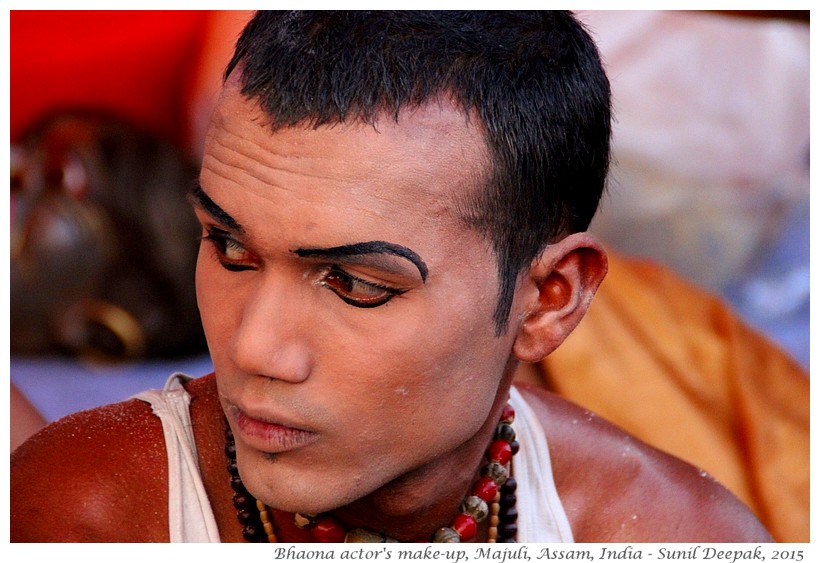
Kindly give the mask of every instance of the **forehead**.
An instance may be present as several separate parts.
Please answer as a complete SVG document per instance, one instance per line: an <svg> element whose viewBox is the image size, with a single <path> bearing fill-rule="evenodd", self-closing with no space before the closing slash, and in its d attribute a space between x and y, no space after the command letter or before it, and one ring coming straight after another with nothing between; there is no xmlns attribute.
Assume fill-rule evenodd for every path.
<svg viewBox="0 0 820 563"><path fill-rule="evenodd" d="M426 214L451 212L482 184L488 168L487 148L477 117L468 115L448 99L440 98L418 107L404 109L397 116L382 114L372 125L357 121L316 127L306 124L273 129L257 101L243 97L234 81L226 85L213 116L205 149L205 157L211 163L234 168L234 173L244 174L260 182L279 187L313 176L312 190L301 193L302 197L322 200L329 196L340 196L344 190L368 202L376 208L393 204Z"/></svg>

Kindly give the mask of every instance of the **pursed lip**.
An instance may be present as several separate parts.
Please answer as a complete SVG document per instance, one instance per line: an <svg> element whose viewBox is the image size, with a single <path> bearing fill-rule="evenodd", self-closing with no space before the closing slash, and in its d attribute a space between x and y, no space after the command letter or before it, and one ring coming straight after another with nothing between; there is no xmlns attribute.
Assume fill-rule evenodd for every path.
<svg viewBox="0 0 820 563"><path fill-rule="evenodd" d="M231 405L229 412L233 419L239 434L238 438L252 447L268 453L280 453L297 449L308 445L316 441L319 436L316 432L295 426L287 422L277 420L273 417L254 415L249 414L236 405Z"/></svg>

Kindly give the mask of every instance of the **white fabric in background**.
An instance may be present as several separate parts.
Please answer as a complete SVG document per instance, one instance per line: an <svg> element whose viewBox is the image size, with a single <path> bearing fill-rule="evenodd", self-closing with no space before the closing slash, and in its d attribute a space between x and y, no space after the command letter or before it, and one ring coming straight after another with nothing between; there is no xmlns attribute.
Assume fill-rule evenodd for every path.
<svg viewBox="0 0 820 563"><path fill-rule="evenodd" d="M729 283L747 278L781 235L793 208L809 205L810 70L809 23L688 11L651 11L581 11L577 13L598 43L613 90L613 158L609 189L591 229L621 253L650 258L674 269L698 285L719 292Z"/></svg>

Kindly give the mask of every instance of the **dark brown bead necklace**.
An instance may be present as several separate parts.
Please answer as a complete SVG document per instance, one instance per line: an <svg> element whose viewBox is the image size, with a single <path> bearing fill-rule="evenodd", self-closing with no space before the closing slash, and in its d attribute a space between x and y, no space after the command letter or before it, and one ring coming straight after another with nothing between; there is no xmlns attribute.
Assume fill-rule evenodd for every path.
<svg viewBox="0 0 820 563"><path fill-rule="evenodd" d="M242 533L245 540L249 542L266 542L268 538L260 518L260 513L257 506L258 501L245 487L242 481L237 468L235 441L230 427L226 423L226 439L225 452L227 459L227 469L230 475L230 485L234 492L232 500L234 506L237 510L237 519L243 527Z"/></svg>
<svg viewBox="0 0 820 563"><path fill-rule="evenodd" d="M247 491L238 472L234 436L226 422L226 439L225 452L227 460L227 469L230 475L230 485L234 492L232 502L237 511L237 519L243 527L242 533L245 541L261 543L277 541L267 506ZM497 488L497 492L493 492L494 500L489 511L491 525L489 542L515 543L518 529L517 525L516 492L517 484L514 478L505 474L505 479ZM519 446L514 433L509 423L503 421L498 425L491 448L500 441L509 443L511 465L511 456L518 452ZM485 474L474 486L473 495L478 494L476 488L486 487L489 480ZM439 531L450 531L452 536L452 529L444 528ZM499 464L491 462L487 467Z"/></svg>

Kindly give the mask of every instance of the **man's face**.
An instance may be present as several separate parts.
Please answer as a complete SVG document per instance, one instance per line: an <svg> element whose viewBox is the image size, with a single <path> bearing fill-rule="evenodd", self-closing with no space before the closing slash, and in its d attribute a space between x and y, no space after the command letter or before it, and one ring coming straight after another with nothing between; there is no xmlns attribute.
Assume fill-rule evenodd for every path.
<svg viewBox="0 0 820 563"><path fill-rule="evenodd" d="M206 143L196 210L205 235L197 267L197 291L200 310L215 369L220 399L236 439L238 464L248 490L277 509L316 513L349 503L406 474L457 462L453 450L474 436L485 422L498 393L506 393L509 377L504 377L515 332L495 338L493 318L498 290L496 262L487 240L460 224L453 203L475 185L488 161L481 134L458 110L444 102L379 120L376 128L359 124L288 128L273 133L255 102L246 101L230 83L218 105Z"/></svg>

